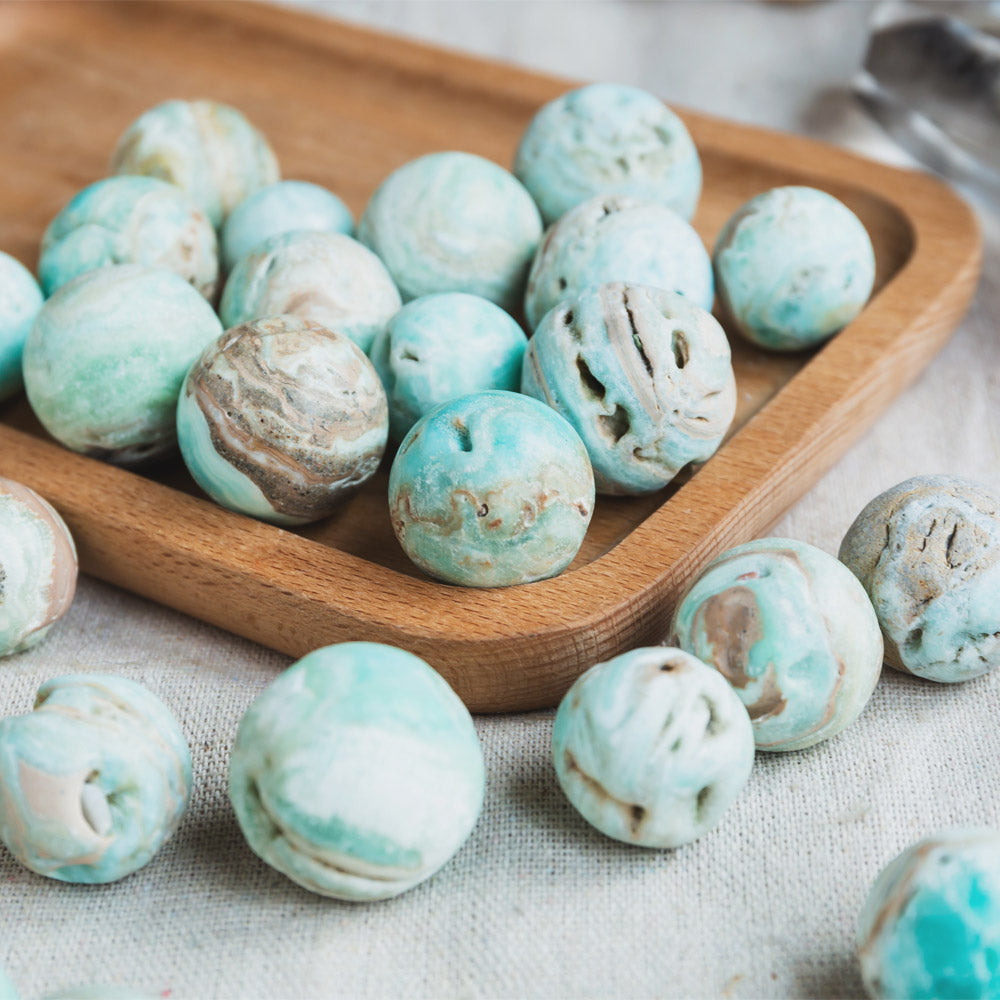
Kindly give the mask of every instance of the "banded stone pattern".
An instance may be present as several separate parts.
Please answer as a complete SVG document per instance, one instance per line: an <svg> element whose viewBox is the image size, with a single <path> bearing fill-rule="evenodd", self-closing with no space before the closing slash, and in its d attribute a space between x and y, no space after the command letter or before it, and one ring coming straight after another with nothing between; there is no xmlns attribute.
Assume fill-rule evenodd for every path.
<svg viewBox="0 0 1000 1000"><path fill-rule="evenodd" d="M342 498L371 476L379 465L388 435L388 411L384 390L368 358L353 341L312 321L286 316L245 323L228 331L204 352L188 373L178 407L178 432L182 455L195 480L221 505L279 524L302 524L331 514Z"/></svg>
<svg viewBox="0 0 1000 1000"><path fill-rule="evenodd" d="M717 449L733 419L736 403L736 388L728 340L715 318L683 297L657 288L614 283L583 291L548 313L529 342L524 358L521 391L550 405L570 422L583 439L593 465L598 492L613 494L643 494L663 488L688 464L706 461Z"/></svg>
<svg viewBox="0 0 1000 1000"><path fill-rule="evenodd" d="M711 562L680 601L673 616L670 642L717 668L736 690L752 718L758 750L800 750L837 734L858 717L871 695L880 674L883 651L881 635L870 601L855 577L832 556L802 541L767 537L730 549Z"/></svg>

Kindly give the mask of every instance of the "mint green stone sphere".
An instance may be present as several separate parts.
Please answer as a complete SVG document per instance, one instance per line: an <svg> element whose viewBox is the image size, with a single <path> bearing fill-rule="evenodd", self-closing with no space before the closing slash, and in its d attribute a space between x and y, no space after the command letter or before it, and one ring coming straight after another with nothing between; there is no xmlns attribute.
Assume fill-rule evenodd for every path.
<svg viewBox="0 0 1000 1000"><path fill-rule="evenodd" d="M31 407L47 431L69 449L122 465L133 465L169 452L176 444L175 410L184 375L199 353L224 331L211 306L191 285L170 271L129 264L103 267L81 276L61 287L41 309L25 346L23 362L25 385Z"/></svg>
<svg viewBox="0 0 1000 1000"><path fill-rule="evenodd" d="M593 473L584 443L566 420L542 402L516 393L493 390L472 394L438 407L415 424L398 449L389 477L389 509L396 536L409 558L428 574L446 582L475 587L493 587L527 583L555 575L567 567L580 548L594 509L595 490Z"/></svg>
<svg viewBox="0 0 1000 1000"><path fill-rule="evenodd" d="M0 251L0 401L10 397L22 387L22 356L25 342L44 300L42 292L33 275L15 258Z"/></svg>
<svg viewBox="0 0 1000 1000"><path fill-rule="evenodd" d="M190 752L176 719L164 703L145 687L123 677L96 674L66 676L49 681L40 688L32 712L0 721L0 838L18 861L36 873L65 882L106 883L120 879L144 866L174 832L188 804L192 782Z"/></svg>
<svg viewBox="0 0 1000 1000"><path fill-rule="evenodd" d="M858 917L857 946L865 988L872 1000L992 1000L1000 999L1000 833L991 829L961 829L942 832L918 842L897 856L877 877Z"/></svg>
<svg viewBox="0 0 1000 1000"><path fill-rule="evenodd" d="M849 570L834 557L807 543L788 538L764 538L734 547L712 560L676 606L671 629L671 642L717 668L736 689L752 718L758 750L784 751L803 749L833 736L856 720L871 696L882 667L883 646L877 618L863 587Z"/></svg>
<svg viewBox="0 0 1000 1000"><path fill-rule="evenodd" d="M13 982L4 970L0 968L0 1000L20 1000L20 996Z"/></svg>
<svg viewBox="0 0 1000 1000"><path fill-rule="evenodd" d="M354 642L320 648L291 666L252 704L239 725L231 759L229 793L241 828L253 852L294 881L317 894L348 900L375 900L396 896L434 874L463 845L477 821L484 797L485 773L481 748L469 712L445 681L421 659L401 649L376 643Z"/></svg>

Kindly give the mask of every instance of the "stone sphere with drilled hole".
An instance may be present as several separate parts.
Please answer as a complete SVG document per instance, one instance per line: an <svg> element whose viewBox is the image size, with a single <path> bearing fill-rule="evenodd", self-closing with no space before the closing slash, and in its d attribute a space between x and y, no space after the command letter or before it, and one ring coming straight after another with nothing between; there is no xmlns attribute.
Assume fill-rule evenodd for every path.
<svg viewBox="0 0 1000 1000"><path fill-rule="evenodd" d="M220 316L227 329L249 321L287 314L314 321L331 330L346 335L367 353L375 337L401 307L400 295L382 262L365 246L343 233L327 232L291 231L271 237L240 260L229 275L220 305Z"/></svg>
<svg viewBox="0 0 1000 1000"><path fill-rule="evenodd" d="M716 826L748 780L754 760L754 736L747 710L720 673L679 649L655 647L634 650L592 667L577 680L561 702L555 719L552 741L554 765L563 791L581 815L601 832L617 840L646 847L673 848L694 840Z"/></svg>
<svg viewBox="0 0 1000 1000"><path fill-rule="evenodd" d="M937 682L958 682L982 675L1000 665L1000 495L985 486L956 476L935 475L912 478L880 494L863 509L841 543L840 559L856 574L872 600L885 639L886 661L895 668Z"/></svg>
<svg viewBox="0 0 1000 1000"><path fill-rule="evenodd" d="M521 391L549 404L572 424L587 446L599 492L613 494L643 494L663 488L688 464L706 461L716 451L732 421L736 404L736 388L729 345L722 329L712 315L678 294L651 287L614 283L586 289L549 312L537 328L525 354Z"/></svg>
<svg viewBox="0 0 1000 1000"><path fill-rule="evenodd" d="M8 479L0 478L0 628L0 656L20 652L41 641L51 628L69 610L75 591L78 572L77 554L72 536L59 514L41 497L28 487Z"/></svg>
<svg viewBox="0 0 1000 1000"><path fill-rule="evenodd" d="M491 161L469 153L449 151L424 155L401 166L382 183L367 205L358 226L358 237L383 260L405 300L437 292L459 291L481 296L512 312L520 303L528 267L542 234L542 221L530 195L513 175Z"/></svg>
<svg viewBox="0 0 1000 1000"><path fill-rule="evenodd" d="M431 876L457 852L473 829L483 804L485 775L483 755L470 714L443 678L421 659L399 648L375 643L353 642L325 647L308 654L281 674L251 706L239 725L231 758L229 791L239 824L251 848L267 863L310 891L345 900L375 900L396 896Z"/></svg>
<svg viewBox="0 0 1000 1000"><path fill-rule="evenodd" d="M496 390L472 394L438 407L415 424L398 449L389 477L389 510L395 534L408 557L428 574L446 582L476 587L493 587L527 583L555 575L567 567L580 548L593 513L595 493L593 472L584 444L568 422L549 407L532 398L512 392Z"/></svg>
<svg viewBox="0 0 1000 1000"><path fill-rule="evenodd" d="M390 433L400 441L418 419L442 403L473 392L494 389L518 391L521 379L521 367L527 340L522 328L501 308L488 300L464 293L444 293L420 297L406 304L390 321L385 330L376 335L370 357L385 387L389 406Z"/></svg>
<svg viewBox="0 0 1000 1000"><path fill-rule="evenodd" d="M49 681L39 689L32 712L0 721L0 838L19 862L38 874L66 882L105 883L119 880L146 865L175 830L188 804L192 780L190 752L177 721L167 707L145 687L123 677L95 674L66 676Z"/></svg>
<svg viewBox="0 0 1000 1000"><path fill-rule="evenodd" d="M702 174L700 160L693 141L680 118L655 96L637 87L614 83L596 83L564 94L542 107L532 120L519 143L513 171L536 200L546 224L551 224L578 204L595 195L623 194L660 202L688 220L693 216L701 190Z"/></svg>
<svg viewBox="0 0 1000 1000"><path fill-rule="evenodd" d="M62 286L41 308L25 345L23 363L26 394L37 418L51 435L70 449L122 465L133 465L161 456L176 447L176 405L185 374L199 353L223 331L213 308L191 285L170 271L131 264L106 266L83 275Z"/></svg>
<svg viewBox="0 0 1000 1000"><path fill-rule="evenodd" d="M267 240L279 234L300 230L334 232L352 235L354 228L353 217L344 202L329 190L317 184L295 180L284 180L259 189L234 208L227 218L221 230L221 254L223 267L229 272L240 259Z"/></svg>
<svg viewBox="0 0 1000 1000"><path fill-rule="evenodd" d="M0 251L0 402L13 395L23 386L22 357L24 345L37 315L45 299L33 275L15 258Z"/></svg>
<svg viewBox="0 0 1000 1000"><path fill-rule="evenodd" d="M234 208L256 190L277 181L279 176L277 160L265 137L235 108L210 100L169 100L146 111L128 127L119 140L112 157L110 173L116 175L137 175L157 177L181 188L217 229Z"/></svg>
<svg viewBox="0 0 1000 1000"><path fill-rule="evenodd" d="M614 282L647 285L682 294L703 309L711 311L714 293L711 259L700 237L684 219L663 205L622 195L595 197L573 208L547 232L531 264L525 295L525 314L530 327L535 329L549 310L591 286Z"/></svg>
<svg viewBox="0 0 1000 1000"><path fill-rule="evenodd" d="M81 190L54 218L43 235L38 271L42 285L48 295L73 278L106 265L132 263L164 268L178 274L208 300L214 299L219 271L216 232L204 214L176 186L153 177L123 176L104 179Z"/></svg>
<svg viewBox="0 0 1000 1000"><path fill-rule="evenodd" d="M992 829L954 829L932 835L907 848L878 875L858 916L857 947L865 990L873 1000L963 998L990 1000L1000 997L1000 833Z"/></svg>
<svg viewBox="0 0 1000 1000"><path fill-rule="evenodd" d="M387 440L388 416L385 392L371 363L355 342L318 324L291 316L249 322L227 331L204 351L187 374L177 407L178 438L182 455L194 479L217 502L231 509L281 525L300 525L330 515L344 498L377 471Z"/></svg>
<svg viewBox="0 0 1000 1000"><path fill-rule="evenodd" d="M759 346L776 351L792 351L812 347L836 333L859 313L873 290L876 264L871 240L863 224L848 207L828 193L808 187L792 186L772 189L751 199L733 214L717 238L713 257L717 290L721 304L736 331Z"/></svg>
<svg viewBox="0 0 1000 1000"><path fill-rule="evenodd" d="M763 538L732 548L711 561L677 605L671 628L671 642L717 668L736 690L753 720L756 743L759 750L796 751L834 736L857 719L872 694L882 666L883 645L876 615L863 588L846 567L832 556L804 542L783 538Z"/></svg>

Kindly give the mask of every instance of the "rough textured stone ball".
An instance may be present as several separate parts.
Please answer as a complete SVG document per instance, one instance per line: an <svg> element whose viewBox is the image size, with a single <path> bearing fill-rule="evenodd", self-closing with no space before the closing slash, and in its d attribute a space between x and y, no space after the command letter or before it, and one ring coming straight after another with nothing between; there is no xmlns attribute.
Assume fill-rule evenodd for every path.
<svg viewBox="0 0 1000 1000"><path fill-rule="evenodd" d="M991 829L960 829L941 832L914 844L894 859L877 877L860 912L857 929L857 946L865 988L872 1000L938 1000L942 998L993 1000L1000 995L1000 833Z"/></svg>
<svg viewBox="0 0 1000 1000"><path fill-rule="evenodd" d="M26 391L34 412L47 431L70 449L123 465L133 465L169 452L176 444L175 406L187 370L201 351L223 331L220 322L208 302L177 274L130 263L92 270L61 287L41 308L25 346L23 364Z"/></svg>
<svg viewBox="0 0 1000 1000"><path fill-rule="evenodd" d="M311 321L283 316L247 323L227 331L204 351L187 374L176 412L181 453L196 482L219 503L231 509L283 525L303 524L332 514L342 499L377 471L389 433L385 393L371 362L354 342Z"/></svg>
<svg viewBox="0 0 1000 1000"><path fill-rule="evenodd" d="M671 642L717 668L734 687L752 718L758 750L800 750L833 736L856 720L871 696L881 670L883 648L878 623L869 599L855 577L834 557L804 542L782 538L764 538L734 547L710 562L676 607L671 628Z"/></svg>
<svg viewBox="0 0 1000 1000"><path fill-rule="evenodd" d="M371 350L371 359L385 387L389 402L390 433L400 441L414 423L436 406L472 392L494 389L517 391L520 386L521 366L528 338L507 312L488 300L465 293L443 293L421 297L406 304L376 337Z"/></svg>
<svg viewBox="0 0 1000 1000"><path fill-rule="evenodd" d="M229 275L220 305L221 322L228 328L253 320L288 314L313 321L329 329L347 336L367 352L375 338L401 306L400 295L383 263L362 244L342 233L294 231L275 235L242 258Z"/></svg>
<svg viewBox="0 0 1000 1000"><path fill-rule="evenodd" d="M720 673L679 649L656 647L633 650L591 668L576 681L560 704L553 728L553 759L559 782L568 799L587 821L611 838L647 847L673 848L694 840L714 828L747 782L754 759L754 735L746 708Z"/></svg>
<svg viewBox="0 0 1000 1000"><path fill-rule="evenodd" d="M566 93L545 105L531 121L520 143L513 170L538 204L547 225L592 196L622 194L660 202L686 219L693 217L701 189L702 171L696 147L680 118L652 94L635 87L612 83L597 83Z"/></svg>
<svg viewBox="0 0 1000 1000"><path fill-rule="evenodd" d="M613 494L643 494L663 488L688 464L705 461L716 451L732 421L736 403L736 389L728 340L716 320L707 312L678 294L651 287L613 283L587 289L547 313L530 341L524 359L521 391L543 401L565 416L584 441L593 466L598 492Z"/></svg>
<svg viewBox="0 0 1000 1000"><path fill-rule="evenodd" d="M354 228L353 216L340 198L320 185L296 180L284 180L259 189L234 208L225 221L221 233L221 254L223 267L229 272L240 259L267 240L280 234L300 230L334 232L352 235Z"/></svg>
<svg viewBox="0 0 1000 1000"><path fill-rule="evenodd" d="M406 300L430 293L461 291L485 298L512 312L520 304L528 267L542 234L541 218L531 197L515 177L491 161L465 152L432 153L402 165L381 184L366 207L358 227L358 237L382 259Z"/></svg>
<svg viewBox="0 0 1000 1000"><path fill-rule="evenodd" d="M312 892L347 900L376 900L398 895L431 876L455 854L471 833L482 807L485 779L483 755L470 715L448 684L420 658L395 647L372 643L345 643L313 651L283 672L251 706L239 725L230 765L230 797L241 828L251 848L269 864Z"/></svg>
<svg viewBox="0 0 1000 1000"><path fill-rule="evenodd" d="M428 574L447 582L476 587L508 586L553 576L567 567L580 548L594 509L594 479L585 447L573 428L550 407L521 394L497 390L472 394L438 407L414 425L398 450L389 475L390 516L398 540L409 558Z"/></svg>
<svg viewBox="0 0 1000 1000"><path fill-rule="evenodd" d="M52 221L43 235L39 265L40 280L48 296L71 279L105 265L130 263L165 268L179 275L210 301L214 298L219 272L216 233L205 215L176 186L153 177L122 176L104 179L81 190Z"/></svg>
<svg viewBox="0 0 1000 1000"><path fill-rule="evenodd" d="M859 313L871 294L875 277L875 259L872 244L864 225L846 205L825 192L808 187L792 186L772 189L753 198L734 213L717 238L713 258L718 296L735 330L757 345L777 351L792 351L814 346L836 333Z"/></svg>
<svg viewBox="0 0 1000 1000"><path fill-rule="evenodd" d="M23 386L22 359L24 345L36 316L43 305L44 297L33 275L15 258L0 251L0 402L13 395Z"/></svg>
<svg viewBox="0 0 1000 1000"><path fill-rule="evenodd" d="M714 295L711 259L698 234L676 213L662 205L625 196L603 196L584 202L563 216L546 234L531 265L525 296L525 314L531 328L535 329L549 310L591 286L614 282L652 286L682 294L701 307L711 311Z"/></svg>
<svg viewBox="0 0 1000 1000"><path fill-rule="evenodd" d="M68 610L73 600L78 573L77 554L71 534L62 519L49 503L28 487L8 479L0 478L0 636L0 656L20 652L39 642Z"/></svg>
<svg viewBox="0 0 1000 1000"><path fill-rule="evenodd" d="M146 111L128 127L119 140L112 157L110 172L116 175L139 175L157 177L181 187L217 229L234 208L254 191L278 180L278 162L265 137L234 107L208 100L169 100Z"/></svg>
<svg viewBox="0 0 1000 1000"><path fill-rule="evenodd" d="M868 503L848 530L840 549L840 559L854 572L870 596L884 635L887 662L897 669L937 682L957 682L981 675L1000 665L1000 495L983 485L954 476L919 476L894 486Z"/></svg>
<svg viewBox="0 0 1000 1000"><path fill-rule="evenodd" d="M174 832L187 806L191 789L190 751L175 718L163 703L144 686L122 677L95 674L60 677L41 686L32 712L0 721L0 838L19 862L41 875L66 882L105 883L120 879L144 866Z"/></svg>

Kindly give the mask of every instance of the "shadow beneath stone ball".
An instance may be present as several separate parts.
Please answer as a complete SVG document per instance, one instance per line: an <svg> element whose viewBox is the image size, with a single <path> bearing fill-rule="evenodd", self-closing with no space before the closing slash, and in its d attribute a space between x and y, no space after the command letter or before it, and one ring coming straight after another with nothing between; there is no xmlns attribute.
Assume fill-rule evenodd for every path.
<svg viewBox="0 0 1000 1000"><path fill-rule="evenodd" d="M864 989L857 957L853 952L829 956L818 969L814 966L807 969L801 969L796 971L796 994L805 997L809 997L813 1000L862 1000L866 995Z"/></svg>

